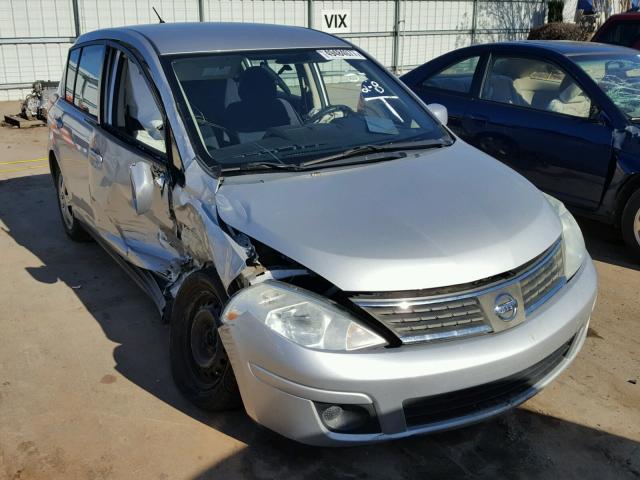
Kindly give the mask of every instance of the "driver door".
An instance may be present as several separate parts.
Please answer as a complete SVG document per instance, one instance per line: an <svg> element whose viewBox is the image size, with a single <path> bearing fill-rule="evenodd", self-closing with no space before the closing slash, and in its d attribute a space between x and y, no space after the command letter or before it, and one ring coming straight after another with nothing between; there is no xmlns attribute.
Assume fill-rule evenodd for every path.
<svg viewBox="0 0 640 480"><path fill-rule="evenodd" d="M98 129L93 147L95 154L90 162L90 177L91 199L95 215L96 225L102 238L130 262L148 270L166 272L180 256L175 247L179 243L171 213L167 142L165 135L165 118L152 83L132 54L113 47L108 52L108 65L102 128Z"/></svg>

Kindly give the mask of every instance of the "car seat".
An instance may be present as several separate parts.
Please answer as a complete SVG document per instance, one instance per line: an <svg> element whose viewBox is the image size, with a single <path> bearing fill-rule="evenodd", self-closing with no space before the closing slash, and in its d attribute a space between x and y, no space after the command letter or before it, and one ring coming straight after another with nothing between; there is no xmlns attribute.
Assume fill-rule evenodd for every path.
<svg viewBox="0 0 640 480"><path fill-rule="evenodd" d="M483 90L482 98L503 103L522 106L529 106L529 104L517 91L514 86L514 80L506 75L498 74L491 74L487 80L487 82Z"/></svg>
<svg viewBox="0 0 640 480"><path fill-rule="evenodd" d="M585 118L589 118L591 104L584 94L580 87L567 75L563 80L558 90L558 97L550 102L547 108L549 111Z"/></svg>
<svg viewBox="0 0 640 480"><path fill-rule="evenodd" d="M225 121L230 128L237 132L241 143L261 139L269 128L288 125L300 125L301 121L298 115L288 101L277 97L276 85L272 77L263 67L255 66L247 69L240 76L238 83L238 95L241 101L232 103L226 109Z"/></svg>

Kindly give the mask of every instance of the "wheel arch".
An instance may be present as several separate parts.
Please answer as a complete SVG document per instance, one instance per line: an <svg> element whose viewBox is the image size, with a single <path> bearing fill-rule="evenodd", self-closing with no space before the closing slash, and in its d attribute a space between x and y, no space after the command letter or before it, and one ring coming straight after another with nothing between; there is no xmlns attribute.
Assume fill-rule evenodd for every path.
<svg viewBox="0 0 640 480"><path fill-rule="evenodd" d="M640 190L640 172L632 175L624 182L617 196L615 216L617 226L620 225L625 207L631 197L635 192Z"/></svg>
<svg viewBox="0 0 640 480"><path fill-rule="evenodd" d="M49 150L48 155L48 159L50 171L54 181L57 179L57 175L60 171L60 167L55 153L53 150Z"/></svg>

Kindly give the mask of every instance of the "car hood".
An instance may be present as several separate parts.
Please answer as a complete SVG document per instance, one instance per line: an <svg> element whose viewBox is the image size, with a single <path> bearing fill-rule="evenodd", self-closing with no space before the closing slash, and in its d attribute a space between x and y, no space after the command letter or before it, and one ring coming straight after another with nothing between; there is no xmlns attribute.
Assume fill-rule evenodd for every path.
<svg viewBox="0 0 640 480"><path fill-rule="evenodd" d="M378 163L292 174L271 173L227 178L218 191L216 198L218 212L224 222L287 256L346 291L399 291L448 286L480 280L515 268L534 258L550 246L561 234L561 223L541 193L525 179L504 165L459 140L450 147L409 153L407 158Z"/></svg>

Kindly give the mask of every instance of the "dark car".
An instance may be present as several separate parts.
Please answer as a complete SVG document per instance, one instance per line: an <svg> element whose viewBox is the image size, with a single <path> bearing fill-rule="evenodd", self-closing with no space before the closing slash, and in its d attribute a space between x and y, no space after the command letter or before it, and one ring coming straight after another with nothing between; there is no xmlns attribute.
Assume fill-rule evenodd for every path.
<svg viewBox="0 0 640 480"><path fill-rule="evenodd" d="M640 57L637 51L622 47L595 43L555 41L524 41L478 45L453 51L421 66L403 76L402 80L427 103L441 103L448 108L450 126L460 137L519 171L541 189L557 197L577 212L620 227L627 243L640 258Z"/></svg>
<svg viewBox="0 0 640 480"><path fill-rule="evenodd" d="M640 12L629 12L611 16L596 32L592 38L592 42L604 43L634 48L640 51Z"/></svg>

